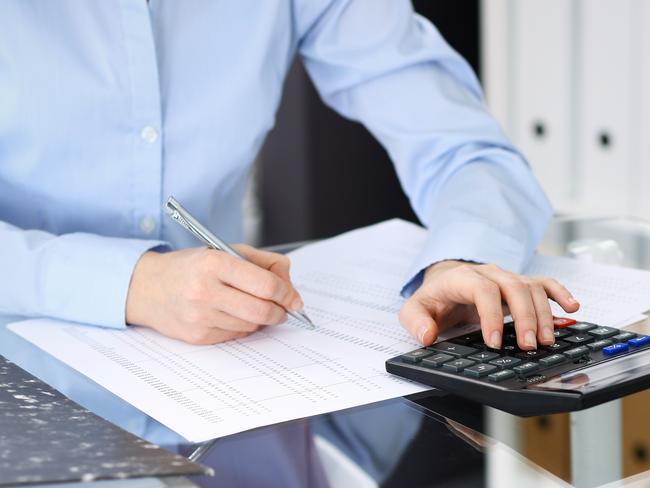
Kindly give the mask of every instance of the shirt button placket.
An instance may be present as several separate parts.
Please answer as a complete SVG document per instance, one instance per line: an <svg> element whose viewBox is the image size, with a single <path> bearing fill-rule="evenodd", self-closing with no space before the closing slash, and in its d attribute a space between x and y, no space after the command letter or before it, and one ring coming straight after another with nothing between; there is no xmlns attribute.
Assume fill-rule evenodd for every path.
<svg viewBox="0 0 650 488"><path fill-rule="evenodd" d="M163 131L160 87L153 28L147 3L128 0L121 0L125 35L126 50L132 89L131 96L133 111L133 132L130 137L136 137L138 141L134 148L132 166L133 176L133 228L135 235L144 238L160 238L161 227L162 177L162 149Z"/></svg>

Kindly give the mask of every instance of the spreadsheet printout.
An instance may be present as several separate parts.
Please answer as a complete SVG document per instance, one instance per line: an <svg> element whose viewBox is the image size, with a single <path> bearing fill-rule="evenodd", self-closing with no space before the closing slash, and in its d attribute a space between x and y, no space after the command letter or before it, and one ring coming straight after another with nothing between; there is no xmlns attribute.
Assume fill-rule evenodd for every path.
<svg viewBox="0 0 650 488"><path fill-rule="evenodd" d="M126 330L112 330L45 319L30 320L10 325L9 328L191 441L198 442L270 424L337 410L422 391L423 387L387 374L383 367L387 358L418 348L418 343L400 326L397 316L402 300L399 294L407 270L424 237L423 229L398 221L386 223L316 244L292 254L292 278L306 305L305 311L316 324L314 331L292 318L284 325L268 327L246 338L212 346L195 346L164 337L149 328L131 327Z"/></svg>
<svg viewBox="0 0 650 488"><path fill-rule="evenodd" d="M189 440L198 442L262 426L361 405L418 392L427 388L390 375L384 371L384 360L419 347L418 343L398 324L398 313L403 300L399 295L400 287L410 278L406 275L427 234L421 227L398 220L391 220L307 246L291 253L293 281L303 298L306 312L317 326L313 330L292 318L283 325L267 327L245 338L211 346L195 346L165 337L150 329L139 327L117 330L43 319L28 320L11 324L10 329L93 380ZM634 317L650 308L650 273L607 266L601 266L546 256L536 256L528 270L533 275L555 275L573 290L582 306L577 318L614 326L623 318ZM460 335L464 329L454 328L442 336Z"/></svg>

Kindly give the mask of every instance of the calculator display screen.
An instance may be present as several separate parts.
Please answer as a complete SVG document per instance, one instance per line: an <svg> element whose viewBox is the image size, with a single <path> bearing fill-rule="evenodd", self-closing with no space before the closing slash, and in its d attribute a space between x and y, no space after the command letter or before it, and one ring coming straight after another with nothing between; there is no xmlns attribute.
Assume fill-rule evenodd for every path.
<svg viewBox="0 0 650 488"><path fill-rule="evenodd" d="M622 357L617 360L610 361L576 371L568 372L551 378L543 382L528 386L527 389L575 391L585 394L595 390L601 389L613 384L620 383L630 379L650 374L650 350Z"/></svg>

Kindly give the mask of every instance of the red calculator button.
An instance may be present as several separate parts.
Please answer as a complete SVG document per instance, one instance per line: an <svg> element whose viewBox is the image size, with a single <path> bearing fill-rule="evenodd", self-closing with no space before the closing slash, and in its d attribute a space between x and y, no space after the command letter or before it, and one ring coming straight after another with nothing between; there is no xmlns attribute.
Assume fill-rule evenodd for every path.
<svg viewBox="0 0 650 488"><path fill-rule="evenodd" d="M576 320L568 318L560 317L553 317L554 327L557 328L565 328L572 325L576 324Z"/></svg>

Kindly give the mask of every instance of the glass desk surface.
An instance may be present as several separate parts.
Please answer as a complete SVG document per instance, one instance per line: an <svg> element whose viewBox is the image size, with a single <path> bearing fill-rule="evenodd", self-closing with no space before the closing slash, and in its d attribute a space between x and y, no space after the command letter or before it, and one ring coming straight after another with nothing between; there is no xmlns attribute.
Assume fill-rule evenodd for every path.
<svg viewBox="0 0 650 488"><path fill-rule="evenodd" d="M417 487L422 486L468 487L601 486L650 486L650 423L647 419L650 408L650 395L645 392L581 412L529 418L521 418L435 391L347 410L265 427L222 438L200 446L180 446L180 452L215 468L216 478L194 480L201 486ZM572 256L580 259L650 269L650 222L624 219L563 219L554 220L540 249L541 253ZM650 334L650 323L644 321L628 328Z"/></svg>
<svg viewBox="0 0 650 488"><path fill-rule="evenodd" d="M432 391L413 396L259 429L217 440L194 454L213 466L216 459L244 457L238 474L234 464L224 463L222 475L231 470L237 479L246 479L246 466L263 465L273 473L271 466L284 466L283 473L293 472L295 486L493 486L497 487L520 486L647 486L650 482L650 426L643 415L650 410L650 395L645 392L581 412L529 418L522 418L438 392ZM550 227L540 248L541 253L567 256L588 261L650 270L650 222L630 219L585 219L557 218ZM289 478L272 475L266 480L269 486L289 486ZM650 333L650 320L626 327L639 332ZM260 447L267 442L271 451Z"/></svg>

